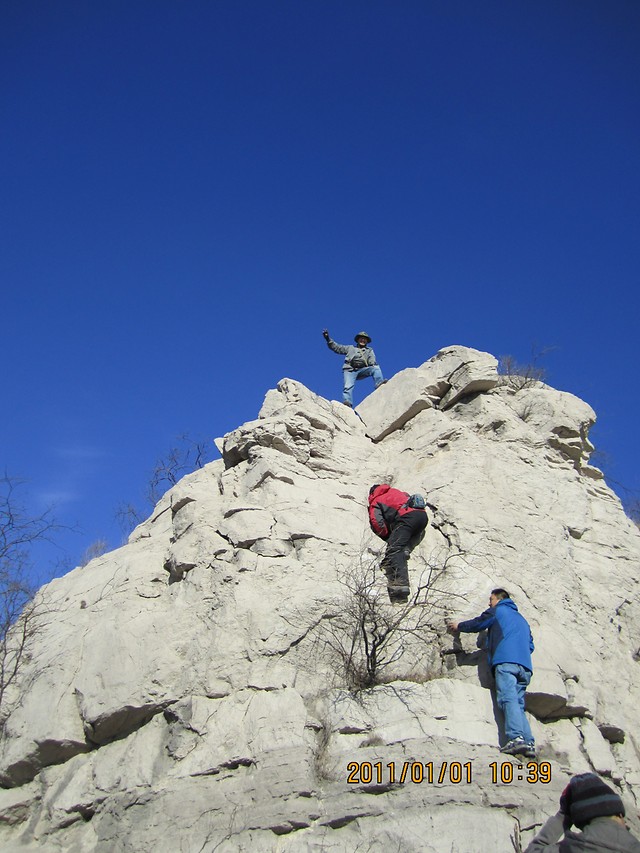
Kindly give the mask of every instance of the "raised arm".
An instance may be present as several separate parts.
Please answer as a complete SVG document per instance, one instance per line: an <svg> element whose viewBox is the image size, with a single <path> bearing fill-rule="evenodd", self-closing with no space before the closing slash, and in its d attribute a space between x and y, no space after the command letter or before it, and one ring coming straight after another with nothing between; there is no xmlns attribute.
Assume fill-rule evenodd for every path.
<svg viewBox="0 0 640 853"><path fill-rule="evenodd" d="M564 814L559 811L556 815L550 816L544 825L527 847L525 853L558 853L560 848L558 842L563 835Z"/></svg>
<svg viewBox="0 0 640 853"><path fill-rule="evenodd" d="M325 340L329 348L333 351L337 353L342 355L346 355L348 351L349 347L345 345L341 345L332 340L327 329L324 329L322 333Z"/></svg>

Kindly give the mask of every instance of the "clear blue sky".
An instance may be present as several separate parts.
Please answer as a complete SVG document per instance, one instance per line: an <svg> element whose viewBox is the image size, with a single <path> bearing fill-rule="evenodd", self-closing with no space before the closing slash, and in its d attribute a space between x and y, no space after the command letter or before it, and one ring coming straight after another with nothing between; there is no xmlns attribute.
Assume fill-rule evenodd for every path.
<svg viewBox="0 0 640 853"><path fill-rule="evenodd" d="M140 502L150 470L180 432L212 439L257 416L264 393L285 375L327 397L340 399L340 362L320 338L324 325L340 343L367 329L386 375L420 364L445 345L461 344L527 361L533 348L554 347L544 360L550 384L586 399L600 416L592 434L612 479L640 493L640 465L637 459L640 220L640 4L634 0L171 0L111 0L107 3L5 0L0 11L1 231L3 414L0 420L0 465L28 482L25 494L34 513L53 502L59 521L78 529L60 536L60 549L39 556L38 578L47 578L58 555L75 564L86 547L103 537L114 547L123 539L113 514L120 501Z"/></svg>

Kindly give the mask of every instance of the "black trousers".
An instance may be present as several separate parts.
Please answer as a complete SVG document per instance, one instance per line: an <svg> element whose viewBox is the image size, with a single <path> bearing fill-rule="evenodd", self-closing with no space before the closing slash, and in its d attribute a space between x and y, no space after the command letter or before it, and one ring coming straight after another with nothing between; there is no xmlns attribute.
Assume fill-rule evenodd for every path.
<svg viewBox="0 0 640 853"><path fill-rule="evenodd" d="M387 548L382 562L389 584L409 586L408 565L408 559L412 551L422 539L428 522L427 512L420 510L414 510L401 516L394 523L387 544Z"/></svg>

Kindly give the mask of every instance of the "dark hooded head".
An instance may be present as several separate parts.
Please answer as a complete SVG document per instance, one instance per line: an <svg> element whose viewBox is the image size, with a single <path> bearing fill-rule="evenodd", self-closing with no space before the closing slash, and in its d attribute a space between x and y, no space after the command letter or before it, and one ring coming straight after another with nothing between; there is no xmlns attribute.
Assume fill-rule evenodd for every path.
<svg viewBox="0 0 640 853"><path fill-rule="evenodd" d="M624 816L625 812L624 804L619 796L594 773L585 773L574 776L570 783L570 807L569 812L571 820L577 827L581 829L594 818L608 816L620 815Z"/></svg>

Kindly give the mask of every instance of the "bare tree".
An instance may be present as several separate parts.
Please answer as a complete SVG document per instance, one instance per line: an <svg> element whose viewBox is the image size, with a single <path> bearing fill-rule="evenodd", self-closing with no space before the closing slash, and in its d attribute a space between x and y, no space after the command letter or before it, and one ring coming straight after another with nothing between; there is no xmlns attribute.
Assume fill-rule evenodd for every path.
<svg viewBox="0 0 640 853"><path fill-rule="evenodd" d="M534 348L531 354L531 360L527 363L520 363L511 355L504 355L500 357L498 371L500 376L501 384L518 391L530 388L536 387L543 382L546 376L546 369L540 364L540 360L549 352L551 348L546 348L539 351Z"/></svg>
<svg viewBox="0 0 640 853"><path fill-rule="evenodd" d="M203 467L207 463L210 442L206 440L195 440L187 432L178 436L167 452L157 460L149 477L145 493L145 504L152 509L167 490L177 483L182 476ZM146 515L144 510L130 503L121 503L114 514L123 532L127 534L145 519Z"/></svg>
<svg viewBox="0 0 640 853"><path fill-rule="evenodd" d="M453 594L445 590L443 583L446 572L462 554L456 550L449 550L443 555L433 555L424 563L415 592L406 604L392 604L387 601L386 583L377 558L368 558L362 553L358 562L344 573L340 581L345 591L331 618L324 620L323 648L340 668L348 689L356 691L370 687L383 681L391 667L404 655L411 641L427 642L441 633L445 615L445 601Z"/></svg>
<svg viewBox="0 0 640 853"><path fill-rule="evenodd" d="M106 539L101 538L101 539L96 540L87 547L81 557L79 565L80 567L84 567L92 560L105 554L108 549L108 543Z"/></svg>
<svg viewBox="0 0 640 853"><path fill-rule="evenodd" d="M208 442L201 440L195 440L185 433L177 437L173 445L164 456L157 460L152 472L147 489L147 501L154 507L167 489L176 484L182 476L195 470L202 468L206 462Z"/></svg>
<svg viewBox="0 0 640 853"><path fill-rule="evenodd" d="M49 539L59 526L53 518L50 509L37 516L29 515L16 492L22 485L21 481L10 477L6 474L0 478L0 725L6 716L5 699L7 690L13 683L28 652L35 633L36 606L32 600L36 589L28 577L31 547L37 542Z"/></svg>
<svg viewBox="0 0 640 853"><path fill-rule="evenodd" d="M145 513L129 501L128 503L122 502L116 509L115 514L115 518L119 525L123 534L127 536L134 528L145 520Z"/></svg>
<svg viewBox="0 0 640 853"><path fill-rule="evenodd" d="M500 357L499 362L499 372L502 384L512 388L515 392L529 388L535 387L544 380L545 374L545 369L533 363L523 364L519 363L510 355L505 355Z"/></svg>
<svg viewBox="0 0 640 853"><path fill-rule="evenodd" d="M6 615L6 620L0 623L0 637L5 636L7 628L16 618L26 603L33 595L34 590L27 578L27 572L30 565L30 550L33 544L39 541L50 540L51 536L59 527L48 510L38 516L31 516L26 510L16 494L17 489L24 484L20 481L5 474L0 480L0 596L4 602L3 610Z"/></svg>

